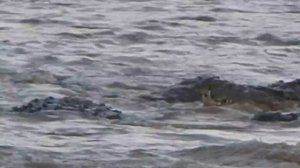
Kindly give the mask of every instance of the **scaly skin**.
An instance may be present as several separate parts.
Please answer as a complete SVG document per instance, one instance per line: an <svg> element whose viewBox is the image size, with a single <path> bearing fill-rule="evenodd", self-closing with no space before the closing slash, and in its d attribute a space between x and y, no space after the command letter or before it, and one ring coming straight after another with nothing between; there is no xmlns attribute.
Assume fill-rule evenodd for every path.
<svg viewBox="0 0 300 168"><path fill-rule="evenodd" d="M42 113L48 111L55 111L63 113L64 112L76 112L79 114L88 118L98 118L117 119L121 119L122 114L123 113L117 110L114 110L104 104L97 104L89 100L77 97L66 97L62 98L46 97L48 98L40 99L34 99L28 103L24 105L18 107L14 107L10 110L13 112L26 113Z"/></svg>

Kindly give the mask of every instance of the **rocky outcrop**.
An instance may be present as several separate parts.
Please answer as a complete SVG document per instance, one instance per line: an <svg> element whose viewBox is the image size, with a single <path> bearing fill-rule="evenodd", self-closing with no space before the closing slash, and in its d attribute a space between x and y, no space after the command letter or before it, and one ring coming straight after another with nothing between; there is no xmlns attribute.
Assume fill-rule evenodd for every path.
<svg viewBox="0 0 300 168"><path fill-rule="evenodd" d="M290 82L286 82L280 81L276 83L272 84L268 86L260 86L242 85L233 83L229 81L223 80L218 77L198 77L194 79L189 79L185 80L171 88L163 92L161 99L171 103L178 102L187 102L202 101L205 106L211 106L241 104L246 104L257 107L263 111L272 111L297 107L300 105L300 79L295 80Z"/></svg>
<svg viewBox="0 0 300 168"><path fill-rule="evenodd" d="M76 112L80 115L90 118L99 118L116 119L120 119L122 118L122 114L119 110L114 110L104 104L97 104L89 100L81 98L75 97L66 97L62 98L46 97L48 98L40 99L34 99L32 100L28 103L24 105L18 107L14 107L10 110L13 112L26 113L42 113L47 111L64 112L72 112L72 113Z"/></svg>

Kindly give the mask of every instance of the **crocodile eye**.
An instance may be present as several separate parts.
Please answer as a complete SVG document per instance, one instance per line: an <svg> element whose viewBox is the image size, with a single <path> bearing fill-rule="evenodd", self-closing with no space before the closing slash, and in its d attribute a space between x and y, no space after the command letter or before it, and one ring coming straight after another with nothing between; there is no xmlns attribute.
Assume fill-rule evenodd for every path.
<svg viewBox="0 0 300 168"><path fill-rule="evenodd" d="M205 98L209 97L209 94L208 93L204 93L203 95Z"/></svg>
<svg viewBox="0 0 300 168"><path fill-rule="evenodd" d="M231 104L232 102L232 100L230 99L226 99L224 103Z"/></svg>

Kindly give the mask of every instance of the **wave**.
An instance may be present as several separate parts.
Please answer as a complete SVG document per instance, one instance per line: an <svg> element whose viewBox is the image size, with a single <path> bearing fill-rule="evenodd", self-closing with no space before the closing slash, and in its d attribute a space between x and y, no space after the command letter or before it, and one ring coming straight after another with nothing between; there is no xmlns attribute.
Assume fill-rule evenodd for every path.
<svg viewBox="0 0 300 168"><path fill-rule="evenodd" d="M180 158L180 162L184 162L188 165L203 165L204 163L213 166L243 167L280 167L284 168L289 167L289 168L296 167L300 167L300 144L294 145L288 145L284 143L280 143L270 144L262 142L256 141L245 141L247 142L234 143L222 146L219 145L211 146L198 147L193 149L184 150L176 152L176 156Z"/></svg>

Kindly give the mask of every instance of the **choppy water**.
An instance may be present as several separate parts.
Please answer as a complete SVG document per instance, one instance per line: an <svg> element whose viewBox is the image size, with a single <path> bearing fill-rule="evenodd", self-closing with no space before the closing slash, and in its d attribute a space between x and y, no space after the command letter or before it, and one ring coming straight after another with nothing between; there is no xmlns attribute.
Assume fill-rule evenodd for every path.
<svg viewBox="0 0 300 168"><path fill-rule="evenodd" d="M188 167L192 168L247 167L300 167L299 122L287 123L257 123L249 120L250 114L230 109L202 108L201 103L169 104L162 102L148 102L140 100L138 96L160 90L178 82L184 78L192 78L204 74L213 74L238 83L257 84L267 84L279 80L291 80L299 77L300 49L300 2L296 0L172 0L165 1L151 0L67 0L63 1L53 0L1 0L0 5L0 106L2 110L0 121L0 167L7 168L25 167L30 168L105 167L109 168L142 167ZM50 95L58 97L67 96L83 96L98 102L103 102L137 118L127 121L88 120L77 116L56 121L50 121L37 117L24 117L6 113L7 109L14 105L19 105L33 98Z"/></svg>

